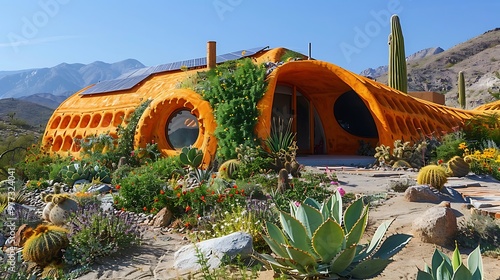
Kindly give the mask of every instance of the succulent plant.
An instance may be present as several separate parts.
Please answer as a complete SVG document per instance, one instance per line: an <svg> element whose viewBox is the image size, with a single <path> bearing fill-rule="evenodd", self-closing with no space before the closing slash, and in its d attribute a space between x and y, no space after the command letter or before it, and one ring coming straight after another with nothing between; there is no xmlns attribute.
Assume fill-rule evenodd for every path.
<svg viewBox="0 0 500 280"><path fill-rule="evenodd" d="M399 18L396 14L391 17L391 32L389 36L389 53L388 76L388 86L403 92L407 93L408 88L407 83L407 71L405 51L404 40L400 23Z"/></svg>
<svg viewBox="0 0 500 280"><path fill-rule="evenodd" d="M238 169L241 162L237 159L230 159L221 164L218 170L218 173L221 178L228 179L235 179L235 173Z"/></svg>
<svg viewBox="0 0 500 280"><path fill-rule="evenodd" d="M199 168L202 163L203 156L203 152L197 148L193 147L184 147L179 155L181 163L186 166L188 166L194 169L195 169Z"/></svg>
<svg viewBox="0 0 500 280"><path fill-rule="evenodd" d="M449 160L447 164L447 176L463 177L467 175L470 171L470 165L462 157L458 156L455 156Z"/></svg>
<svg viewBox="0 0 500 280"><path fill-rule="evenodd" d="M61 253L61 249L68 247L69 241L67 235L67 230L59 226L47 225L38 225L34 230L25 232L26 241L22 253L24 260L31 261L43 266L62 256Z"/></svg>
<svg viewBox="0 0 500 280"><path fill-rule="evenodd" d="M374 156L379 163L383 163L393 167L398 161L404 161L414 168L421 168L424 164L424 155L428 145L427 141L423 141L419 143L412 144L409 142L404 142L400 140L396 140L393 145L392 154L389 146L381 145L375 148L376 152Z"/></svg>
<svg viewBox="0 0 500 280"><path fill-rule="evenodd" d="M444 185L447 181L447 176L445 171L443 167L435 165L427 165L420 170L417 176L417 183L420 184L424 185L428 185L439 190L441 190L444 186Z"/></svg>
<svg viewBox="0 0 500 280"><path fill-rule="evenodd" d="M84 163L80 164L79 163L75 163L64 167L59 171L59 176L63 181L69 185L73 185L75 181L82 179L88 180L89 182L97 179L103 183L111 183L110 171L106 168L97 164L93 165Z"/></svg>
<svg viewBox="0 0 500 280"><path fill-rule="evenodd" d="M390 258L401 250L410 240L412 236L405 234L395 234L383 239L386 232L393 220L386 221L379 226L369 244L359 244L367 226L368 218L368 208L361 198L356 200L343 213L341 193L337 192L320 204L315 199L308 198L298 206L295 202L290 202L290 213L280 212L280 220L281 228L270 222L266 223L268 235L262 236L275 255L263 254L257 254L257 258L261 259L268 266L294 277L332 277L329 279L350 278L367 279L380 274L392 260Z"/></svg>
<svg viewBox="0 0 500 280"><path fill-rule="evenodd" d="M432 259L432 265L430 268L426 263L424 270L419 269L416 280L431 280L438 279L447 280L458 279L483 280L483 265L479 246L468 255L467 262L467 266L462 262L457 244L456 246L451 259L443 253L437 249L435 249Z"/></svg>

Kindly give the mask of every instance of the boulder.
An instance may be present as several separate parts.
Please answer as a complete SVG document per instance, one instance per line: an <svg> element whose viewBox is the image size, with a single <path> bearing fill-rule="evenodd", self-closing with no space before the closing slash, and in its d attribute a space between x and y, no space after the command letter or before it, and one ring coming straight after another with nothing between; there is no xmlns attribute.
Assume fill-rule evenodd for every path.
<svg viewBox="0 0 500 280"><path fill-rule="evenodd" d="M177 270L181 274L202 270L201 268L199 257L202 255L208 267L212 269L218 268L225 261L239 255L243 258L248 257L253 251L252 237L250 234L242 232L236 232L225 236L204 241L184 246L175 252L173 268ZM158 267L154 270L163 269Z"/></svg>
<svg viewBox="0 0 500 280"><path fill-rule="evenodd" d="M170 225L173 215L171 211L167 208L165 207L159 211L148 224L149 226L158 227L166 227Z"/></svg>
<svg viewBox="0 0 500 280"><path fill-rule="evenodd" d="M448 207L435 206L435 207L430 208L413 222L413 230L415 234L415 237L420 237L420 240L427 243L431 243L443 246L452 245L455 236L458 230L456 216L453 209Z"/></svg>
<svg viewBox="0 0 500 280"><path fill-rule="evenodd" d="M438 203L442 201L442 197L439 192L439 191L426 185L415 185L417 186L412 186L407 188L404 194L405 199L410 202L421 202Z"/></svg>

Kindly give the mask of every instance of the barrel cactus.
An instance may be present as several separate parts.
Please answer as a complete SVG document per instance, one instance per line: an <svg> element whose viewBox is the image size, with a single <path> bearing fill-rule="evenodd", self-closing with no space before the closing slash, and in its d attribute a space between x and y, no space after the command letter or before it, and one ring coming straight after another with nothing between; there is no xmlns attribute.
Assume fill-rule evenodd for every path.
<svg viewBox="0 0 500 280"><path fill-rule="evenodd" d="M455 156L448 161L447 166L447 176L463 177L467 175L470 171L470 167L468 163L463 158L459 156Z"/></svg>
<svg viewBox="0 0 500 280"><path fill-rule="evenodd" d="M47 225L39 225L33 230L26 233L25 237L27 237L22 253L24 260L31 261L43 266L60 257L61 255L61 249L65 248L70 244L67 235L67 230L59 226Z"/></svg>
<svg viewBox="0 0 500 280"><path fill-rule="evenodd" d="M280 212L280 227L270 222L266 223L268 235L263 235L264 239L276 256L272 256L268 254L257 254L257 258L261 259L269 267L297 278L329 277L328 279L350 278L365 279L377 276L392 262L391 257L400 251L410 240L412 236L405 234L394 234L382 240L393 220L386 221L379 226L369 244L360 245L360 242L368 222L368 208L361 198L354 201L345 211L343 216L341 193L337 192L322 203L308 197L300 206L295 202L290 202L290 213Z"/></svg>
<svg viewBox="0 0 500 280"><path fill-rule="evenodd" d="M240 164L240 161L236 159L230 159L221 164L218 170L219 175L221 178L228 179L235 179L235 173L238 169Z"/></svg>
<svg viewBox="0 0 500 280"><path fill-rule="evenodd" d="M447 176L445 171L442 167L435 165L427 165L420 170L417 176L417 183L419 184L428 185L439 190L441 190L444 186L444 185L447 181Z"/></svg>

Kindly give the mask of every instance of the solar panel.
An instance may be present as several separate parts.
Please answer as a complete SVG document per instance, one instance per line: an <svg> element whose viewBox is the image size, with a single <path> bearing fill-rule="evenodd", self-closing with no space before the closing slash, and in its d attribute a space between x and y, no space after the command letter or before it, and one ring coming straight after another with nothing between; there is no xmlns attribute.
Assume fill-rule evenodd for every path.
<svg viewBox="0 0 500 280"><path fill-rule="evenodd" d="M113 92L130 89L148 77L153 74L179 70L184 66L191 68L195 68L205 66L207 66L206 57L205 57L175 62L142 68L123 74L116 79L99 82L82 92L81 95L86 95ZM260 47L219 55L216 58L216 63L221 63L246 57L251 56L268 48L269 47Z"/></svg>

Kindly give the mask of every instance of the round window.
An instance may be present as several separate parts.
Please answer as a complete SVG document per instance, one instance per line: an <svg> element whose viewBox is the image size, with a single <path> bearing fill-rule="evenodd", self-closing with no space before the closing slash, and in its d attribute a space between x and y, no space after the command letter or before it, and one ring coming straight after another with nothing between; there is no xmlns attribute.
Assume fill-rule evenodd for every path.
<svg viewBox="0 0 500 280"><path fill-rule="evenodd" d="M190 110L182 109L172 114L167 122L165 130L166 131L165 136L171 147L175 149L179 149L193 145L197 139L199 134L199 126L198 122L197 117L191 114Z"/></svg>

